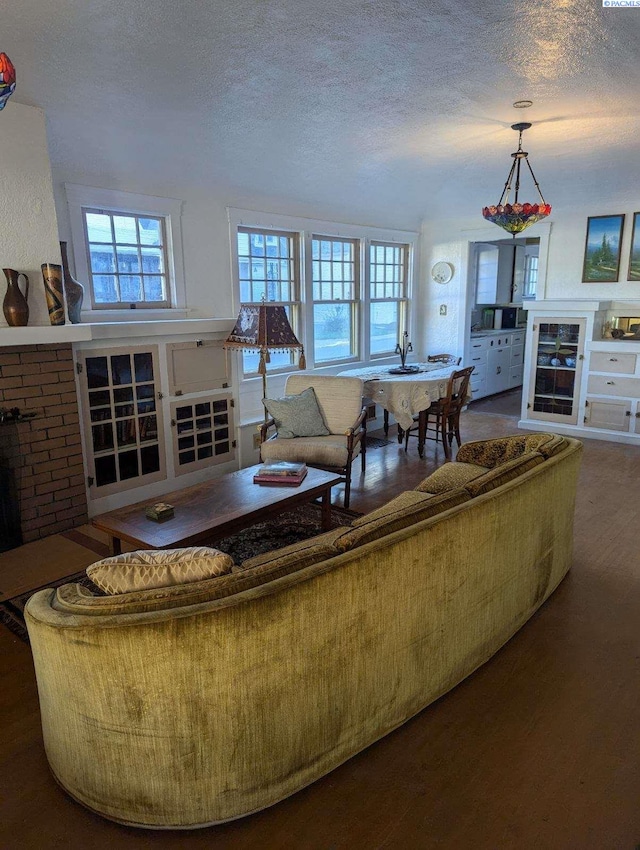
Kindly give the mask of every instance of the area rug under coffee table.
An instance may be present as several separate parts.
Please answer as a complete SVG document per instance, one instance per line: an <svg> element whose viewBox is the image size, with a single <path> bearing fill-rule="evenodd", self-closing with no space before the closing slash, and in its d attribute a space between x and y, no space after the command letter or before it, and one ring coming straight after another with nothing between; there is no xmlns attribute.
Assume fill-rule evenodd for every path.
<svg viewBox="0 0 640 850"><path fill-rule="evenodd" d="M213 542L212 546L230 555L237 564L256 555L313 537L321 532L321 507L313 503L301 506L285 513L276 519L259 523L232 536ZM23 612L27 601L33 593L45 587L53 588L70 583L79 583L100 595L104 595L87 577L85 571L79 571L31 589L17 596L0 603L0 621L23 640L28 641ZM331 512L331 528L350 525L351 521L361 514L332 505ZM98 560L105 555L104 544L85 535L69 533L81 545L92 548ZM60 535L53 535L51 546L55 546L55 538Z"/></svg>

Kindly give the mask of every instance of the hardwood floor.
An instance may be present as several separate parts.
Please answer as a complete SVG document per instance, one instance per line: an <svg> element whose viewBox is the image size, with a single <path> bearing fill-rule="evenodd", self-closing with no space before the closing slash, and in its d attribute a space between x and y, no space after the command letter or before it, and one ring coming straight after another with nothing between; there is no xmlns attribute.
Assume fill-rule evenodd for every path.
<svg viewBox="0 0 640 850"><path fill-rule="evenodd" d="M27 850L31 848L207 848L331 850L376 848L482 850L632 850L640 841L640 568L637 527L640 498L640 448L586 439L577 505L574 567L554 595L498 654L463 683L394 732L314 784L268 810L223 826L190 832L148 832L122 827L90 813L60 790L49 773L40 735L37 695L29 647L0 626L2 745L0 752L3 787L0 803L0 848ZM369 451L364 479L354 469L352 508L364 512L417 483L444 460L442 449L429 442L422 461L413 442L408 454L395 442ZM464 439L478 439L515 432L516 419L468 412L461 419Z"/></svg>

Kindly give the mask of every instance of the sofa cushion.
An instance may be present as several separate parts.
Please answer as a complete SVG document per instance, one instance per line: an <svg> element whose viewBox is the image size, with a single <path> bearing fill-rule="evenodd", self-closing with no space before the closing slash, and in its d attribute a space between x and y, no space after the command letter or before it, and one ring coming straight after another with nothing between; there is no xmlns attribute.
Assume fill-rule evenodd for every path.
<svg viewBox="0 0 640 850"><path fill-rule="evenodd" d="M354 521L352 528L336 539L335 544L338 550L343 551L381 538L389 534L436 515L469 500L470 496L463 488L440 495L434 495L412 491L406 491L390 501L382 507Z"/></svg>
<svg viewBox="0 0 640 850"><path fill-rule="evenodd" d="M472 498L492 490L518 477L531 469L544 462L545 458L538 452L531 451L515 458L492 469L467 483L464 487Z"/></svg>
<svg viewBox="0 0 640 850"><path fill-rule="evenodd" d="M348 460L347 437L343 435L330 435L322 438L308 437L299 437L294 442L290 440L270 439L264 442L260 448L262 461L285 460L294 460L312 465L320 465L340 468L345 466ZM355 458L360 452L360 442L355 447L353 454Z"/></svg>
<svg viewBox="0 0 640 850"><path fill-rule="evenodd" d="M470 481L490 470L486 467L470 463L449 462L444 464L414 488L417 492L436 494L444 493L464 486Z"/></svg>
<svg viewBox="0 0 640 850"><path fill-rule="evenodd" d="M549 457L561 450L566 444L565 438L551 433L535 433L527 435L517 435L488 440L476 441L463 444L458 451L456 458L458 462L471 463L489 468L495 467L531 451L537 451L545 457Z"/></svg>
<svg viewBox="0 0 640 850"><path fill-rule="evenodd" d="M330 433L323 419L316 397L314 389L309 387L297 395L288 395L278 399L263 399L263 403L275 422L278 438L285 439L300 437L326 436Z"/></svg>
<svg viewBox="0 0 640 850"><path fill-rule="evenodd" d="M227 574L232 570L233 562L230 556L218 550L207 547L190 547L173 550L135 551L104 559L87 567L86 574L100 589L111 595L196 582Z"/></svg>

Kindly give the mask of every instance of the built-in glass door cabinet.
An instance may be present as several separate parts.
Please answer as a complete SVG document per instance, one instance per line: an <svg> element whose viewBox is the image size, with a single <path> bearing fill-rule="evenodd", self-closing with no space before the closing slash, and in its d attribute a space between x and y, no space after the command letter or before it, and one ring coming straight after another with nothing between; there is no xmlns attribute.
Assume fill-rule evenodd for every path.
<svg viewBox="0 0 640 850"><path fill-rule="evenodd" d="M90 512L100 512L205 480L208 468L237 465L233 398L222 339L194 339L186 341L79 350L77 356Z"/></svg>
<svg viewBox="0 0 640 850"><path fill-rule="evenodd" d="M171 403L171 421L173 440L174 467L177 475L223 463L235 458L235 451L233 411L234 403L231 394L224 394Z"/></svg>
<svg viewBox="0 0 640 850"><path fill-rule="evenodd" d="M84 424L88 487L90 498L106 496L166 478L163 426L162 415L158 408L159 400L159 372L157 347L141 348L111 348L107 350L80 352L78 359Z"/></svg>
<svg viewBox="0 0 640 850"><path fill-rule="evenodd" d="M531 370L527 406L527 418L568 424L577 425L580 409L581 376L584 358L586 318L535 317L532 329Z"/></svg>

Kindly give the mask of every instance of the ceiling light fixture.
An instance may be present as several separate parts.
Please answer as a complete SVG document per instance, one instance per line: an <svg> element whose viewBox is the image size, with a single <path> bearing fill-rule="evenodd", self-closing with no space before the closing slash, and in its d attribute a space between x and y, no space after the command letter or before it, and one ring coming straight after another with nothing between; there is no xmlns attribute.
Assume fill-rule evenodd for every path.
<svg viewBox="0 0 640 850"><path fill-rule="evenodd" d="M0 55L0 111L4 108L8 99L14 92L16 85L16 76L14 67L8 56L3 51Z"/></svg>
<svg viewBox="0 0 640 850"><path fill-rule="evenodd" d="M514 160L510 170L501 196L497 205L483 208L482 213L485 219L501 227L514 236L533 224L549 215L551 211L551 205L547 204L543 197L538 183L528 160L528 152L522 150L522 134L524 130L529 129L532 125L526 122L512 124L512 129L519 132L518 150L511 154ZM522 159L526 162L528 168L539 196L541 202L532 204L519 202L520 174ZM515 195L513 204L509 203L509 196L515 174Z"/></svg>

